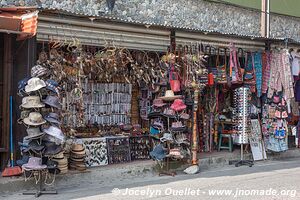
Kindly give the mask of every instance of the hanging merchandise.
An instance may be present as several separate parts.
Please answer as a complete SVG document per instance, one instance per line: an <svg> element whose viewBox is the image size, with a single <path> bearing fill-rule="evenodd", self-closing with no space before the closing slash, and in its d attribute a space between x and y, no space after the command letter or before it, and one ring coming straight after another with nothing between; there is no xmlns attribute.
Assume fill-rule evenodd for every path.
<svg viewBox="0 0 300 200"><path fill-rule="evenodd" d="M263 73L262 78L262 94L266 94L267 92L268 87L270 78L270 75L271 71L270 73L271 67L270 69L271 65L270 64L271 60L271 56L270 52L264 52L262 58Z"/></svg>
<svg viewBox="0 0 300 200"><path fill-rule="evenodd" d="M234 92L234 109L233 113L234 115L234 119L237 125L235 127L237 135L237 139L236 142L240 144L247 144L249 143L250 125L249 127L250 119L250 108L249 104L250 92L250 88L241 87L237 88Z"/></svg>
<svg viewBox="0 0 300 200"><path fill-rule="evenodd" d="M234 84L242 83L242 75L238 61L237 49L236 48L234 45L234 44L231 43L230 46L230 68L231 82Z"/></svg>
<svg viewBox="0 0 300 200"><path fill-rule="evenodd" d="M293 82L290 65L289 59L288 52L287 50L283 50L280 52L273 52L271 56L272 59L271 64L271 70L269 87L268 92L268 98L272 98L274 92L280 92L284 91L284 95L286 99L287 100L293 98L294 96Z"/></svg>
<svg viewBox="0 0 300 200"><path fill-rule="evenodd" d="M255 75L256 87L257 97L261 97L262 93L262 74L263 76L262 71L262 54L257 52L255 53L254 54L254 67Z"/></svg>
<svg viewBox="0 0 300 200"><path fill-rule="evenodd" d="M218 48L217 53L216 63L217 71L217 82L220 84L227 84L227 76L226 72L227 74L226 67L227 67L226 64L226 55L224 61L225 59L224 65L220 65L220 54L219 56L220 52Z"/></svg>

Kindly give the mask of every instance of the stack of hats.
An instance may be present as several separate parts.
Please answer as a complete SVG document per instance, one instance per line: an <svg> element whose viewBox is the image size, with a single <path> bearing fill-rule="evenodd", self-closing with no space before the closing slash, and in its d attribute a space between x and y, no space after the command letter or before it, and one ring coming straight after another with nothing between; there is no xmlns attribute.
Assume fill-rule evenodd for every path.
<svg viewBox="0 0 300 200"><path fill-rule="evenodd" d="M61 174L64 174L68 172L68 159L64 156L63 152L60 152L60 153L54 156L52 160L57 162L58 164L57 168L59 169Z"/></svg>
<svg viewBox="0 0 300 200"><path fill-rule="evenodd" d="M83 171L86 170L85 161L85 150L82 144L73 144L70 157L70 166L69 164L70 169L75 170Z"/></svg>
<svg viewBox="0 0 300 200"><path fill-rule="evenodd" d="M35 65L31 71L31 78L25 78L18 83L18 94L23 97L20 109L22 109L22 113L24 113L18 121L24 123L27 127L27 134L19 144L23 155L23 158L17 161L18 165L22 166L31 161L35 161L31 158L37 157L42 158L43 166L47 165L47 169L54 171L60 171L63 173L67 172L68 168L68 163L67 159L61 158L62 152L63 151L62 147L65 141L65 136L59 127L61 123L59 114L62 107L59 96L60 98L58 83L53 80L49 80L50 74L47 66ZM47 95L47 97L43 100L42 98ZM58 164L55 164L57 160ZM23 169L29 169L28 167Z"/></svg>

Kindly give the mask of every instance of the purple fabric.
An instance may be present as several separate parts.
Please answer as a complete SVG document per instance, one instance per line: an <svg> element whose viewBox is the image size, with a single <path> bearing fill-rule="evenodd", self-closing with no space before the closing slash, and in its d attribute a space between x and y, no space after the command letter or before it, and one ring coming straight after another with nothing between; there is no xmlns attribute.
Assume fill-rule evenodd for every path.
<svg viewBox="0 0 300 200"><path fill-rule="evenodd" d="M295 98L296 102L300 102L300 80L297 80L296 84L295 85Z"/></svg>

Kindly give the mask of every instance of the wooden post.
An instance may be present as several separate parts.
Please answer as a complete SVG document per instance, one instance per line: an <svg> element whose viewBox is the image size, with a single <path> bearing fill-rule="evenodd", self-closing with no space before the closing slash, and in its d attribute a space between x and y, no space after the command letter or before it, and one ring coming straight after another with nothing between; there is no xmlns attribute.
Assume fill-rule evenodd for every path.
<svg viewBox="0 0 300 200"><path fill-rule="evenodd" d="M3 68L3 93L0 95L3 95L2 112L3 119L2 122L2 131L1 146L3 146L4 147L6 152L8 152L9 148L9 128L10 130L9 123L9 96L11 95L12 79L12 66L13 68L12 59L12 35L8 34L4 34L4 47ZM1 158L1 167L5 167L9 158L9 154L5 152Z"/></svg>
<svg viewBox="0 0 300 200"><path fill-rule="evenodd" d="M198 102L199 92L199 88L195 88L194 95L194 102L193 119L193 124L192 141L192 163L193 165L197 165L198 164L197 153L198 144L197 135L197 118Z"/></svg>

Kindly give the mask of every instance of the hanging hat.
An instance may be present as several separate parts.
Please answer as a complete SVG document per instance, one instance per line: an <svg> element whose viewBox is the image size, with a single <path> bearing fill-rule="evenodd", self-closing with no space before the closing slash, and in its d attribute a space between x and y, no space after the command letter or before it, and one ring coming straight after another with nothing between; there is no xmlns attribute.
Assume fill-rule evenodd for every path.
<svg viewBox="0 0 300 200"><path fill-rule="evenodd" d="M25 78L21 80L18 82L18 88L19 94L20 92L25 90L25 86L26 86L29 79L30 78Z"/></svg>
<svg viewBox="0 0 300 200"><path fill-rule="evenodd" d="M59 140L64 141L65 139L65 137L61 130L62 129L58 129L60 128L53 126L51 126L45 129L43 129L43 133L44 131L45 133L58 139Z"/></svg>
<svg viewBox="0 0 300 200"><path fill-rule="evenodd" d="M38 170L47 168L47 166L46 165L42 165L42 159L37 157L30 157L28 163L23 165L22 168L26 170Z"/></svg>
<svg viewBox="0 0 300 200"><path fill-rule="evenodd" d="M61 145L58 145L52 142L47 142L46 144L45 142L46 149L45 147L44 155L50 156L51 155L55 155L61 152L62 150L62 149Z"/></svg>
<svg viewBox="0 0 300 200"><path fill-rule="evenodd" d="M27 118L23 118L25 119L23 120L25 124L33 126L38 126L43 124L46 123L46 120L44 120L41 114L37 112L31 112Z"/></svg>
<svg viewBox="0 0 300 200"><path fill-rule="evenodd" d="M161 144L159 144L155 146L153 150L153 151L150 152L150 156L154 159L157 160L161 161L159 160L163 160L166 156L166 152L163 148L163 145Z"/></svg>
<svg viewBox="0 0 300 200"><path fill-rule="evenodd" d="M165 92L165 96L161 97L158 97L161 99L165 101L172 101L176 99L182 98L182 96L180 95L174 95L174 92L172 90L168 90Z"/></svg>
<svg viewBox="0 0 300 200"><path fill-rule="evenodd" d="M44 115L44 119L49 122L51 123L60 124L61 124L60 120L59 119L59 115L56 113L48 113L45 117Z"/></svg>
<svg viewBox="0 0 300 200"><path fill-rule="evenodd" d="M27 164L29 160L29 155L23 155L21 159L16 161L16 164L21 167L23 166L21 165Z"/></svg>
<svg viewBox="0 0 300 200"><path fill-rule="evenodd" d="M32 67L31 72L31 76L34 77L41 77L47 75L49 71L48 69L40 65L34 65L36 66Z"/></svg>
<svg viewBox="0 0 300 200"><path fill-rule="evenodd" d="M50 95L46 97L46 100L44 100L44 103L52 107L54 107L58 109L61 109L62 107L61 103L60 102L58 97L56 96L52 96Z"/></svg>
<svg viewBox="0 0 300 200"><path fill-rule="evenodd" d="M162 138L160 138L161 143L162 142L166 142L169 141L169 142L173 141L173 137L171 133L165 132L167 133L164 133Z"/></svg>
<svg viewBox="0 0 300 200"><path fill-rule="evenodd" d="M23 152L27 152L31 150L31 151L35 151L39 152L43 150L45 146L40 143L40 142L36 140L32 140L31 143L30 141L28 147L23 150Z"/></svg>
<svg viewBox="0 0 300 200"><path fill-rule="evenodd" d="M26 108L38 108L45 107L45 103L44 105L40 100L40 97L36 96L26 96L28 97L24 97L22 100L22 102L21 107Z"/></svg>
<svg viewBox="0 0 300 200"><path fill-rule="evenodd" d="M25 87L25 92L28 92L26 93L36 91L44 87L46 87L46 85L44 81L38 78L34 78L36 77L29 79L26 86Z"/></svg>
<svg viewBox="0 0 300 200"><path fill-rule="evenodd" d="M36 128L29 128L26 130L28 135L29 136L25 136L24 138L25 140L29 140L41 138L44 134L43 131L42 133L39 127L34 127Z"/></svg>
<svg viewBox="0 0 300 200"><path fill-rule="evenodd" d="M185 109L186 109L187 106L185 105L182 99L176 99L171 106L171 110L172 109L176 111L181 111Z"/></svg>
<svg viewBox="0 0 300 200"><path fill-rule="evenodd" d="M59 96L60 95L59 91L58 87L59 89L59 85L56 81L52 80L48 80L44 83L46 83L46 88L51 91L55 93Z"/></svg>
<svg viewBox="0 0 300 200"><path fill-rule="evenodd" d="M162 107L166 105L163 101L162 99L154 99L153 102L153 106L158 107Z"/></svg>

